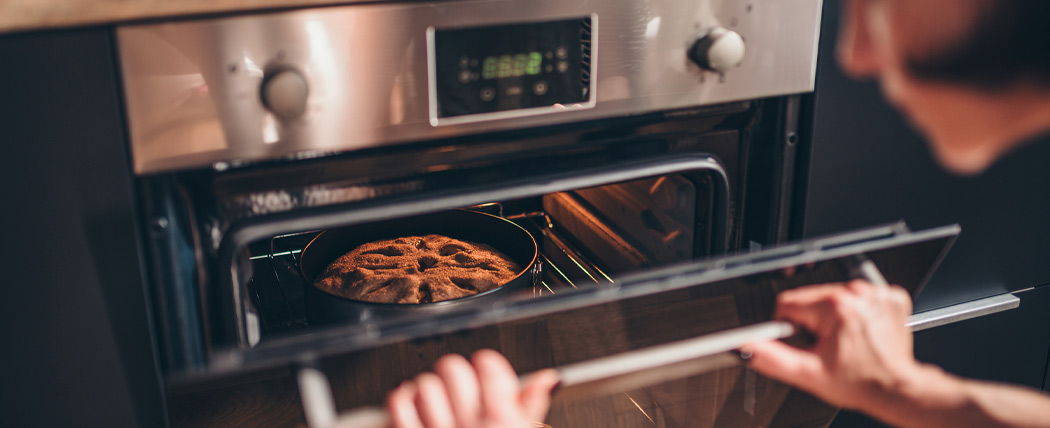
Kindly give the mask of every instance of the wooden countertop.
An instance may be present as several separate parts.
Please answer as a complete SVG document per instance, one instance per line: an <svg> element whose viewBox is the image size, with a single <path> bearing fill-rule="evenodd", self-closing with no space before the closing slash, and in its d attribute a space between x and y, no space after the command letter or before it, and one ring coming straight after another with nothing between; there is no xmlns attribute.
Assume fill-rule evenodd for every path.
<svg viewBox="0 0 1050 428"><path fill-rule="evenodd" d="M106 24L158 18L198 15L240 11L274 9L319 5L329 5L361 2L361 0L100 0L0 0L0 33Z"/></svg>

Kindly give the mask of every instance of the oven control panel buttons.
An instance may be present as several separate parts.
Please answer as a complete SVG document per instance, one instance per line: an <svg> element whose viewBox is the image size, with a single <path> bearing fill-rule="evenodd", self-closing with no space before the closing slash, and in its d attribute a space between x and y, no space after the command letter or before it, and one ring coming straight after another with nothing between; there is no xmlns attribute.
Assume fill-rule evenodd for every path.
<svg viewBox="0 0 1050 428"><path fill-rule="evenodd" d="M281 119L293 119L302 115L306 110L309 88L305 79L299 72L292 70L282 70L269 75L264 79L260 90L260 94L263 105L276 116Z"/></svg>
<svg viewBox="0 0 1050 428"><path fill-rule="evenodd" d="M703 69L723 73L739 66L745 56L745 44L743 38L737 33L722 27L714 27L706 34L698 39L689 50L689 58Z"/></svg>

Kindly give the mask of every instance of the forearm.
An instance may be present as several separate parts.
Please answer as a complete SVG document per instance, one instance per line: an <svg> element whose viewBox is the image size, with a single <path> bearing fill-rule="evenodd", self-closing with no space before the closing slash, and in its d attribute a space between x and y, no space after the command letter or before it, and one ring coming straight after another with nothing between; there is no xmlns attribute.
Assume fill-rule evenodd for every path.
<svg viewBox="0 0 1050 428"><path fill-rule="evenodd" d="M947 428L974 427L1050 427L1050 396L1022 387L959 378L932 366L923 366L918 377L897 387L898 391L889 391L884 400L876 400L868 409L861 409L886 422L899 427Z"/></svg>

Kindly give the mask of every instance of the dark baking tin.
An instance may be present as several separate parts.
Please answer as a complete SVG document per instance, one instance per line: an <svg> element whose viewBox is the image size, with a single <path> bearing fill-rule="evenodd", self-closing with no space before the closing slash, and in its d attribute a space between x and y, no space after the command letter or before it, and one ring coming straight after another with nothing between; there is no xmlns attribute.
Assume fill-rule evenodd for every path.
<svg viewBox="0 0 1050 428"><path fill-rule="evenodd" d="M423 313L432 314L461 309L466 305L479 304L490 304L516 291L525 289L533 285L536 277L534 269L538 253L537 246L532 236L517 224L500 217L468 210L452 210L326 230L318 235L305 246L300 257L300 271L306 281L305 299L308 321L312 324L323 324L350 321L368 321ZM522 270L503 286L465 298L422 304L397 304L368 302L348 299L328 293L313 286L314 279L331 263L344 254L365 243L407 236L437 234L457 239L487 244L504 253L521 266Z"/></svg>

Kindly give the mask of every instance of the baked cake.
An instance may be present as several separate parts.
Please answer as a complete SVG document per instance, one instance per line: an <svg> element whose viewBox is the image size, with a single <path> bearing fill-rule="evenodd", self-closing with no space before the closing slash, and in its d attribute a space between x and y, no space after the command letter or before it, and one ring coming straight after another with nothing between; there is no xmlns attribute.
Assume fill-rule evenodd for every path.
<svg viewBox="0 0 1050 428"><path fill-rule="evenodd" d="M521 268L507 256L488 245L459 240L440 235L403 237L366 243L343 255L326 267L314 282L314 286L331 294L351 299L372 302L409 304L430 303L466 297L497 288L514 278Z"/></svg>

